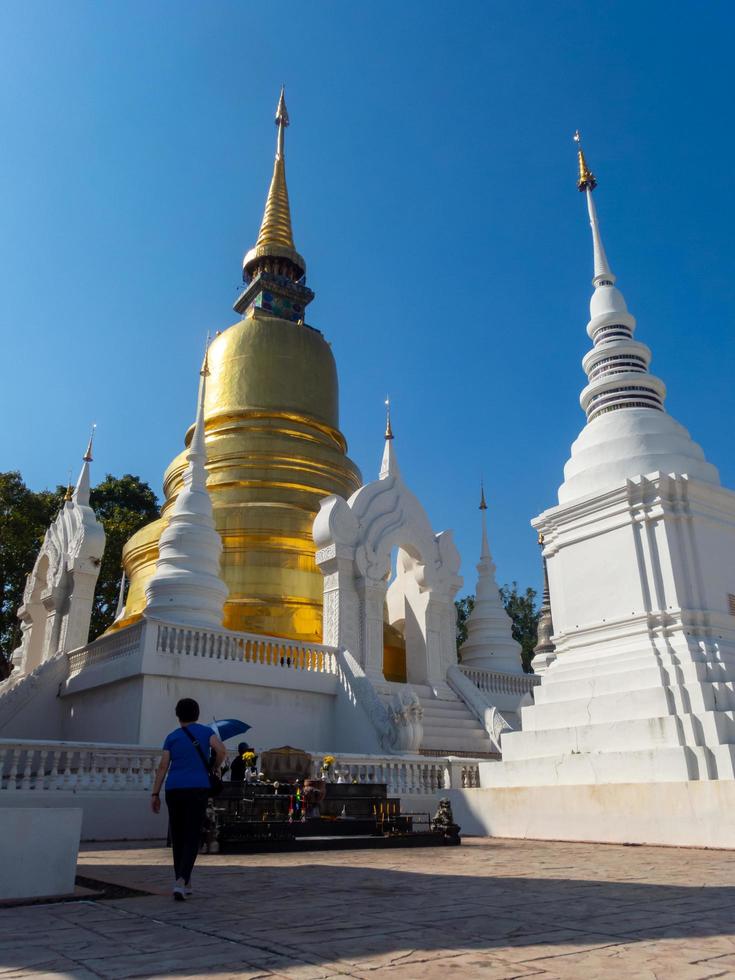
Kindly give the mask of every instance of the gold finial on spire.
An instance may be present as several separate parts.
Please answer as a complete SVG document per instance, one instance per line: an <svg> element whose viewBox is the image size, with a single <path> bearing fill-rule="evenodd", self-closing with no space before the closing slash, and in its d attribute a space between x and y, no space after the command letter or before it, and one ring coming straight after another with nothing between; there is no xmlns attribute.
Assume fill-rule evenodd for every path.
<svg viewBox="0 0 735 980"><path fill-rule="evenodd" d="M485 496L484 489L484 481L481 480L481 498L479 508L482 512L488 509Z"/></svg>
<svg viewBox="0 0 735 980"><path fill-rule="evenodd" d="M305 261L296 250L294 244L285 169L284 132L290 121L285 99L285 90L282 86L277 106L275 121L278 131L274 167L263 216L256 244L246 255L243 262L244 277L247 282L264 270L289 275L295 282L304 275L306 268ZM288 265L293 271L289 274L282 266Z"/></svg>
<svg viewBox="0 0 735 980"><path fill-rule="evenodd" d="M276 124L284 127L290 124L288 113L285 101L285 85L282 85L276 112L275 119Z"/></svg>
<svg viewBox="0 0 735 980"><path fill-rule="evenodd" d="M273 173L260 230L256 244L256 249L264 246L273 245L294 250L294 245L285 170L284 137L285 127L289 125L289 117L285 102L285 95L283 87L279 99L275 119L278 130L276 154Z"/></svg>
<svg viewBox="0 0 735 980"><path fill-rule="evenodd" d="M588 189L591 191L597 186L597 181L594 175L588 168L581 143L581 136L578 129L574 134L573 138L578 147L578 151L579 177L577 183L579 191L582 192Z"/></svg>
<svg viewBox="0 0 735 980"><path fill-rule="evenodd" d="M392 429L391 423L390 406L390 399L387 395L385 400L386 412L386 419L385 440L394 440L394 435Z"/></svg>
<svg viewBox="0 0 735 980"><path fill-rule="evenodd" d="M64 497L64 502L70 502L73 496L72 477L71 467L68 472L68 479L66 491Z"/></svg>
<svg viewBox="0 0 735 980"><path fill-rule="evenodd" d="M91 462L93 458L92 454L94 437L96 428L96 423L92 424L91 432L86 451L83 457L83 462Z"/></svg>

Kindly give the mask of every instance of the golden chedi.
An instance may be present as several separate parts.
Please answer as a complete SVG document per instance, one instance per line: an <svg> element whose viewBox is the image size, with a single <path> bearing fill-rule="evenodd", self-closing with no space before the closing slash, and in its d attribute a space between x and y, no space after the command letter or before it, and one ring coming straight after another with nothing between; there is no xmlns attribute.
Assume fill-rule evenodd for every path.
<svg viewBox="0 0 735 980"><path fill-rule="evenodd" d="M305 262L294 247L285 174L284 131L289 122L282 91L276 115L278 134L274 170L258 240L242 262L245 289L234 306L243 319L216 336L209 349L209 375L205 405L207 472L216 526L223 540L221 573L230 591L223 611L225 628L308 641L321 641L323 577L315 564L312 524L321 498L333 493L348 497L362 484L359 471L346 454L346 442L339 429L337 372L330 346L319 331L304 323L304 310L315 294L305 285ZM159 539L182 483L186 449L169 465L164 478L165 501L161 518L136 533L124 548L123 561L130 583L124 619L115 623L118 628L140 617L145 606L145 584L155 570ZM193 426L186 435L186 446L192 437Z"/></svg>

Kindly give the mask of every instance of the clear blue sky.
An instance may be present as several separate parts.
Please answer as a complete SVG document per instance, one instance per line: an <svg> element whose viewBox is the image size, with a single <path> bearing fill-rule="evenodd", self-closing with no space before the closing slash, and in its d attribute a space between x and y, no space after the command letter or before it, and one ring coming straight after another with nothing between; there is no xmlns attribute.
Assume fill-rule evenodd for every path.
<svg viewBox="0 0 735 980"><path fill-rule="evenodd" d="M404 476L424 503L436 530L453 527L462 556L466 591L473 591L479 539L478 482L484 472L499 580L538 584L538 553L529 519L554 503L568 449L585 421L578 404L591 278L591 251L584 202L575 187L574 128L582 129L590 164L600 180L597 198L608 254L643 340L654 349L653 371L669 385L668 408L691 432L733 487L733 154L732 3L549 2L298 2L6 0L0 7L2 357L0 469L18 468L32 488L56 485L77 469L91 419L99 424L94 474L133 472L157 488L193 416L198 366L206 333L231 324L243 252L254 243L272 165L277 88L285 81L292 124L287 134L287 163L295 236L316 293L309 320L332 342L340 374L342 428L366 479L376 475L382 448L383 398L392 394L397 449Z"/></svg>

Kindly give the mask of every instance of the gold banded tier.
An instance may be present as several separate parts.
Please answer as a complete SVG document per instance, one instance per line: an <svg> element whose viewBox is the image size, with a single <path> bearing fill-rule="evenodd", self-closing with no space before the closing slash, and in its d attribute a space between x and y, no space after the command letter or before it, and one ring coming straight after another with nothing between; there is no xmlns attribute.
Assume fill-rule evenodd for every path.
<svg viewBox="0 0 735 980"><path fill-rule="evenodd" d="M217 336L210 346L205 412L208 482L216 525L223 541L221 572L229 590L224 616L225 628L307 641L321 641L323 576L316 565L312 526L321 498L333 493L348 497L362 484L359 471L346 454L346 442L338 427L338 381L333 355L319 330L263 313L255 308L245 318ZM140 616L145 606L145 584L154 572L160 535L181 484L186 455L184 450L169 466L164 477L165 502L161 519L140 530L125 546L123 560L130 582L124 624Z"/></svg>

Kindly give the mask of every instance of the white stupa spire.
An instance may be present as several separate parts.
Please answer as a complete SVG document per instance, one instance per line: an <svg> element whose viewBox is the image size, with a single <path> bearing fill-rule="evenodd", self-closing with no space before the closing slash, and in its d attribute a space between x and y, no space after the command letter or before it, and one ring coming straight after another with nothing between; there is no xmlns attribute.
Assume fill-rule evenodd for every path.
<svg viewBox="0 0 735 980"><path fill-rule="evenodd" d="M379 476L379 479L385 479L391 477L398 477L400 473L398 466L394 445L394 435L392 430L390 408L390 399L387 395L385 400L386 412L386 416L385 443Z"/></svg>
<svg viewBox="0 0 735 980"><path fill-rule="evenodd" d="M93 424L87 447L83 459L83 464L71 499L76 503L82 506L89 506L90 496L90 464L93 460L93 446L96 424Z"/></svg>
<svg viewBox="0 0 735 980"><path fill-rule="evenodd" d="M115 618L113 622L117 622L124 617L125 609L125 596L126 574L123 568L120 582L118 600Z"/></svg>
<svg viewBox="0 0 735 980"><path fill-rule="evenodd" d="M185 625L207 627L222 627L223 607L229 590L220 576L221 539L214 524L212 503L206 487L206 461L204 407L208 369L208 357L205 353L200 379L196 419L187 457L187 466L183 476L183 484L172 508L168 524L159 541L159 554L154 575L146 586L146 615Z"/></svg>
<svg viewBox="0 0 735 980"><path fill-rule="evenodd" d="M565 482L559 490L559 501L563 502L624 483L626 479L656 471L683 473L714 484L719 482L717 471L705 461L701 448L692 441L688 432L666 413L664 406L666 387L663 381L650 373L651 351L647 346L634 338L636 324L616 283L602 240L599 219L592 194L598 182L588 167L582 147L580 133L575 132L579 170L577 187L586 197L592 236L594 270L588 334L594 345L581 362L589 380L580 395L580 403L587 416L587 425L572 448L572 456L565 468Z"/></svg>
<svg viewBox="0 0 735 980"><path fill-rule="evenodd" d="M488 540L486 513L487 507L483 486L481 490L480 510L482 527L480 560L477 566L478 576L474 607L467 622L467 638L460 648L460 660L463 665L509 673L522 673L521 647L512 636L512 622L502 603L496 576L496 567L491 555Z"/></svg>

